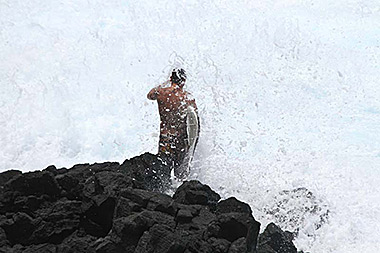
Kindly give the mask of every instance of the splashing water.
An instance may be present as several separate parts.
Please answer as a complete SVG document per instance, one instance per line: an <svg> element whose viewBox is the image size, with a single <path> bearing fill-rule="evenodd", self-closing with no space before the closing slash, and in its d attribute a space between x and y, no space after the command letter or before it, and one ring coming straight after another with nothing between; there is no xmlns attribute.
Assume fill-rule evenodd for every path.
<svg viewBox="0 0 380 253"><path fill-rule="evenodd" d="M250 204L256 217L264 226L273 220L283 228L297 232L296 244L298 248L312 252L377 252L380 247L380 192L377 186L380 178L380 90L379 86L380 30L380 10L376 0L327 1L270 0L262 1L160 1L56 1L34 0L29 2L4 0L0 5L0 171L16 168L26 171L40 169L52 164L65 168L83 162L120 161L142 153L157 151L159 124L157 105L146 99L146 93L154 86L166 81L172 67L183 66L188 74L187 89L196 97L201 119L201 134L190 177L208 184L224 197L233 195Z"/></svg>

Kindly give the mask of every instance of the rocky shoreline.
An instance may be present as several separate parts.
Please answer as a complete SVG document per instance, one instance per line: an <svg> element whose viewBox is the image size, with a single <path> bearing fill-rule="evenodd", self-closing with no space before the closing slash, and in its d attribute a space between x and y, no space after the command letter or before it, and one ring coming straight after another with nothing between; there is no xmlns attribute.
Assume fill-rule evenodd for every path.
<svg viewBox="0 0 380 253"><path fill-rule="evenodd" d="M13 170L0 173L0 252L9 253L49 252L54 253L84 252L109 253L207 253L298 253L292 242L292 233L283 231L271 222L260 236L260 223L254 219L250 206L234 198L220 200L220 196L208 186L196 181L187 181L180 186L172 197L162 192L169 187L170 175L168 168L156 155L147 153L127 160L122 164L112 162L76 165L69 169L51 166L41 171L23 173Z"/></svg>

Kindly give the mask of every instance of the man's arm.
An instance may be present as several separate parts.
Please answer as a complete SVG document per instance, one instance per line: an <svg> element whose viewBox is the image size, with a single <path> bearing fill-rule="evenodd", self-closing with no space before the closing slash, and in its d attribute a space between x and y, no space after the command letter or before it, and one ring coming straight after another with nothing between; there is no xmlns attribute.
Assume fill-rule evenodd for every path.
<svg viewBox="0 0 380 253"><path fill-rule="evenodd" d="M159 88L161 87L156 87L152 89L151 90L147 95L147 98L151 100L156 100L159 93Z"/></svg>

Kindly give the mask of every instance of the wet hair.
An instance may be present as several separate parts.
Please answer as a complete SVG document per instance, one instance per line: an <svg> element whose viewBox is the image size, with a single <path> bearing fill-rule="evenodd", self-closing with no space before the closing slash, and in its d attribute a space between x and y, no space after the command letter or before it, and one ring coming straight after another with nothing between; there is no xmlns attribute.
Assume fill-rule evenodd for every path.
<svg viewBox="0 0 380 253"><path fill-rule="evenodd" d="M180 69L176 68L178 69L173 69L171 76L171 81L177 84L182 85L185 83L186 79L186 74L184 69Z"/></svg>

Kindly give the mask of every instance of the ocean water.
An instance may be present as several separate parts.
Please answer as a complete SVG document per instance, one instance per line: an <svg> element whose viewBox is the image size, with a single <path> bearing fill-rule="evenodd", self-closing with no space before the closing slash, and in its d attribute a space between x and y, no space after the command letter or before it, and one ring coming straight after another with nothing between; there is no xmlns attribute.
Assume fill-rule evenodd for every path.
<svg viewBox="0 0 380 253"><path fill-rule="evenodd" d="M273 220L283 228L298 233L295 242L298 249L313 252L378 252L380 248L380 70L380 6L377 0L293 0L235 1L199 0L179 1L157 0L124 1L120 0L95 1L0 0L0 171L16 168L25 171L42 169L51 164L61 167L69 167L77 163L111 161L121 161L145 152L157 152L159 117L156 103L145 98L151 88L166 81L172 67L182 66L189 74L186 87L196 99L200 111L201 131L190 177L208 184L224 197L235 196L251 205L255 218L265 226Z"/></svg>

